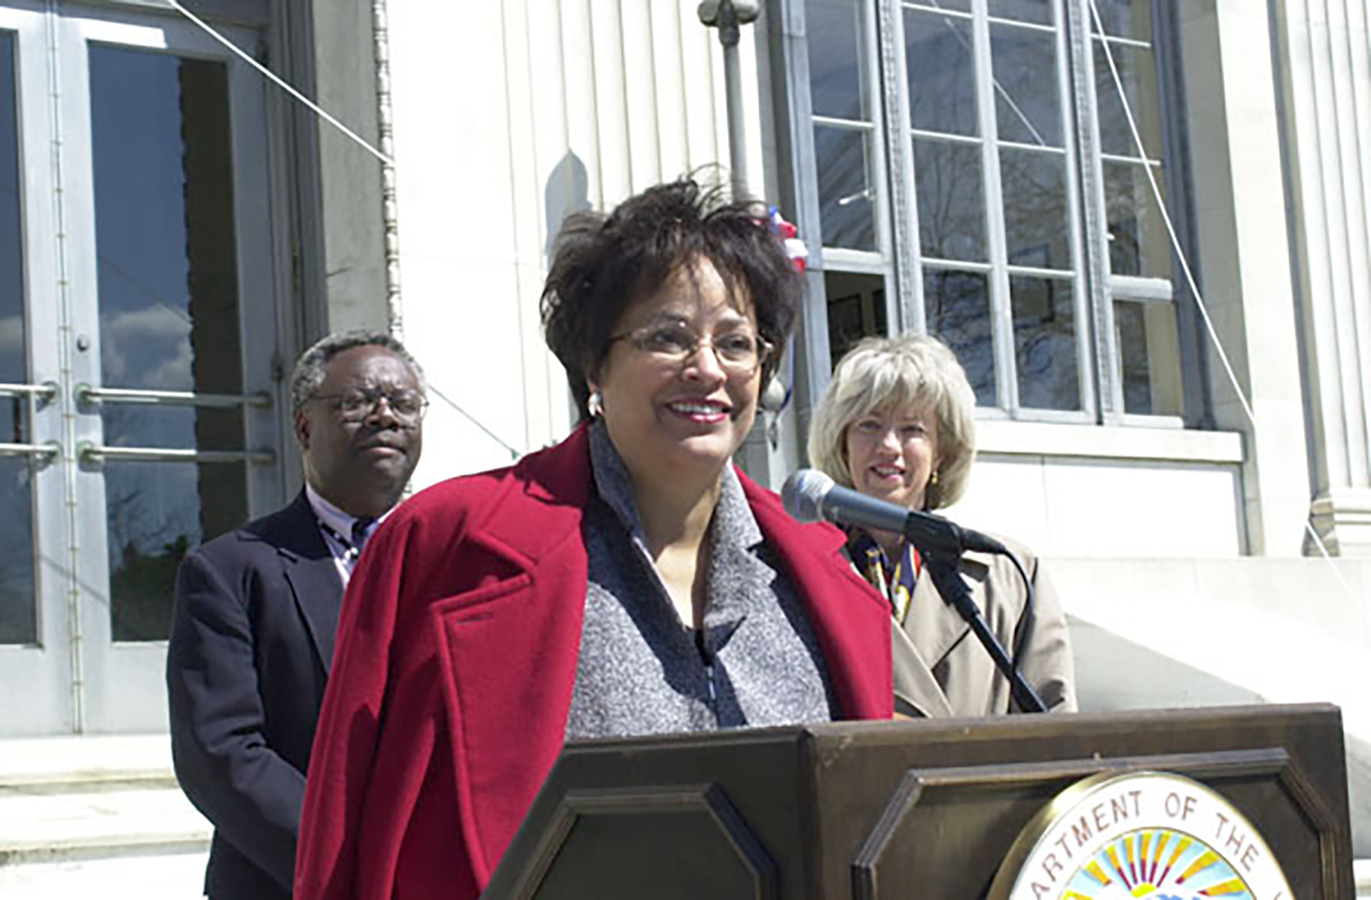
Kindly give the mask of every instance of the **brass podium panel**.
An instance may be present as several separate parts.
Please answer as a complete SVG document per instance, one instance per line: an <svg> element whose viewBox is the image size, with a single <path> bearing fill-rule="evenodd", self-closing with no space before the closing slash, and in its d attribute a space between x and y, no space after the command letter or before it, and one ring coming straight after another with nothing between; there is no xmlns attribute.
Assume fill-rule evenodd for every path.
<svg viewBox="0 0 1371 900"><path fill-rule="evenodd" d="M1209 786L1242 813L1264 837L1298 900L1353 900L1342 719L1335 706L1311 705L839 724L581 743L567 746L483 896L490 898L734 898L974 900L985 896L1001 862L1024 827L1063 790L1093 774L1156 770L1181 774Z"/></svg>

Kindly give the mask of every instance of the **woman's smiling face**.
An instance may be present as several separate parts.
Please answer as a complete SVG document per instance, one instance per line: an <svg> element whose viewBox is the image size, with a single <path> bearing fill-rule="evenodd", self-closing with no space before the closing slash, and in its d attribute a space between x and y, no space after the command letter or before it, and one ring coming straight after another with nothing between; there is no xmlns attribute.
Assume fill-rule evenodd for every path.
<svg viewBox="0 0 1371 900"><path fill-rule="evenodd" d="M855 489L866 495L892 502L906 508L920 510L924 508L929 481L939 462L937 442L938 425L936 416L931 409L917 408L874 410L847 426L845 442L847 461Z"/></svg>
<svg viewBox="0 0 1371 900"><path fill-rule="evenodd" d="M610 349L593 388L600 390L605 426L635 483L700 475L717 477L749 433L756 415L761 365L738 364L749 344L759 339L750 303L744 297L730 296L726 285L710 260L702 258L674 270L658 290L627 307L616 325ZM672 348L693 347L689 350L672 357Z"/></svg>

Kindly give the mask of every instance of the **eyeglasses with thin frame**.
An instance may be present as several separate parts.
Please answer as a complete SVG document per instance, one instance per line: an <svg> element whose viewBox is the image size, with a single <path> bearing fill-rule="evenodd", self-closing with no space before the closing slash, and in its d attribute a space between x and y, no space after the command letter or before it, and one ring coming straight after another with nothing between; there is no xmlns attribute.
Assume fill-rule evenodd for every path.
<svg viewBox="0 0 1371 900"><path fill-rule="evenodd" d="M708 346L713 352L721 368L733 375L751 376L768 357L772 350L772 345L760 336L741 330L705 338L683 324L671 322L651 324L610 337L610 343L625 339L637 350L664 363L679 365L694 357L702 346Z"/></svg>
<svg viewBox="0 0 1371 900"><path fill-rule="evenodd" d="M354 388L339 393L314 395L309 399L332 401L338 410L342 419L349 422L362 422L378 409L381 399L385 399L390 410L404 427L414 427L422 420L429 404L427 399L420 393L412 391L393 391L376 388Z"/></svg>

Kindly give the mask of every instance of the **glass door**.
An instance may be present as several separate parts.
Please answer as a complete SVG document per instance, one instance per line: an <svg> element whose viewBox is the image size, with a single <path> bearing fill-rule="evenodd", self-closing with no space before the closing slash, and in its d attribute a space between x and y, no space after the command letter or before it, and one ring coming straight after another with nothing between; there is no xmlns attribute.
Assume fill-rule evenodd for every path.
<svg viewBox="0 0 1371 900"><path fill-rule="evenodd" d="M67 711L55 719L35 709L28 731L146 731L166 728L164 665L176 568L188 549L232 528L281 500L281 385L263 85L258 75L201 32L180 20L93 12L42 15L42 39L55 53L46 74L51 103L49 179L43 195L60 217L30 245L52 240L51 279L29 285L27 311L53 306L46 376L21 385L36 416L54 406L52 433L37 433L18 464L41 473L54 469L59 512L37 499L39 622L55 625L30 647L53 688L45 704ZM255 34L229 31L230 38L251 51Z"/></svg>

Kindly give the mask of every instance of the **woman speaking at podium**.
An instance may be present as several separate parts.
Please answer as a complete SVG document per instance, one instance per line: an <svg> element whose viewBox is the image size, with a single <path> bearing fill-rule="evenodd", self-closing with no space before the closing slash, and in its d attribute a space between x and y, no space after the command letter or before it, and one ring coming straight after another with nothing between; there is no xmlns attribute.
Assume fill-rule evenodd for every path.
<svg viewBox="0 0 1371 900"><path fill-rule="evenodd" d="M964 493L974 458L974 395L961 364L944 344L929 336L864 339L842 358L813 416L807 450L812 464L841 485L912 510L931 511L952 504ZM984 716L1016 711L1009 684L965 622L938 592L917 548L898 533L849 531L848 553L854 566L885 596L895 624L893 650L897 712L915 717ZM960 573L991 630L1050 710L1075 710L1072 661L1066 623L1058 598L1034 556L1021 545L1010 543L1033 586L1034 603L1029 614L1024 579L1008 557L967 551L958 562Z"/></svg>
<svg viewBox="0 0 1371 900"><path fill-rule="evenodd" d="M295 894L298 900L408 897L475 898L490 877L566 740L891 716L890 620L883 600L847 564L837 528L801 525L788 517L775 495L756 486L730 462L754 423L760 392L794 323L799 278L764 212L684 181L647 190L608 215L576 214L563 227L542 298L545 340L565 367L584 422L565 440L506 469L451 480L423 491L400 507L372 539L348 590L306 790Z"/></svg>

